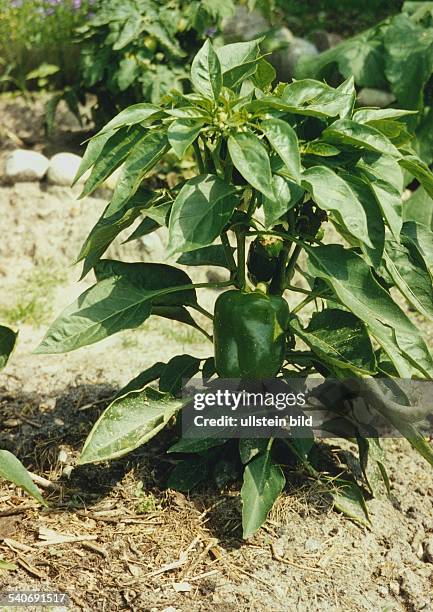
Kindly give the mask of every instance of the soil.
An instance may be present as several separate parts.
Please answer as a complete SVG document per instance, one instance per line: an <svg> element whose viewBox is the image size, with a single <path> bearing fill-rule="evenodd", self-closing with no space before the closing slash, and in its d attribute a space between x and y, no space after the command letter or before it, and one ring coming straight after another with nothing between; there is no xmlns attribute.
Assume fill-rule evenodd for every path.
<svg viewBox="0 0 433 612"><path fill-rule="evenodd" d="M156 361L184 352L203 357L210 355L210 348L197 332L190 333L175 323L153 318L136 332L124 332L103 342L65 355L40 356L32 354L52 318L93 280L78 283L79 267L71 267L82 241L107 202L103 196L78 200L73 190L23 182L12 187L0 187L0 302L3 318L13 315L20 330L19 343L7 369L0 376L0 447L13 451L33 473L48 480L43 490L49 506L44 510L13 485L0 483L0 558L17 564L17 571L0 571L0 589L65 591L71 596L71 610L218 611L390 611L431 612L433 608L433 560L427 549L433 537L433 470L402 440L386 440L392 497L367 501L372 523L371 529L359 526L334 511L324 491L298 471L287 472L287 486L263 528L248 543L241 540L239 483L220 491L208 485L189 495L163 489L167 474L174 461L164 452L175 434L167 430L143 448L121 460L97 466L74 467L84 440L96 419L122 385ZM340 453L338 440L328 441L320 449L339 466L355 451L349 444ZM121 252L125 259L147 260L153 254L141 243L133 243ZM80 536L83 540L55 545L52 532ZM217 293L209 291L201 300L209 309ZM25 299L37 300L38 318ZM35 279L45 300L35 294Z"/></svg>

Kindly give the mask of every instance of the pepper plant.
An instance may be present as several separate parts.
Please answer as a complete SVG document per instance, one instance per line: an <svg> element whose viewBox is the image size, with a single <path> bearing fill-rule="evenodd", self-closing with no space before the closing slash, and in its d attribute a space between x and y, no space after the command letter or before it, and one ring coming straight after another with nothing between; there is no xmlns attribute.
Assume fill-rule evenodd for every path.
<svg viewBox="0 0 433 612"><path fill-rule="evenodd" d="M38 353L60 353L86 346L123 330L140 327L151 315L176 320L203 331L203 354L198 357L183 354L144 370L122 390L95 423L81 454L80 465L118 458L142 445L180 415L183 403L180 394L182 380L201 374L207 379L216 376L240 379L320 375L337 379L388 377L430 379L433 374L433 358L419 328L396 301L396 289L412 308L432 320L433 235L426 226L402 220L404 172L413 175L433 194L433 175L411 148L407 131L399 119L409 112L393 109L355 108L356 94L352 78L335 88L311 79L273 85L276 73L260 52L260 40L214 48L207 40L191 64L192 93L171 92L162 105L136 104L122 111L90 141L77 178L91 169L82 195L88 195L123 163L123 169L110 203L86 239L78 259L83 262L83 277L93 270L97 280L52 325L38 349ZM212 475L221 487L238 473L244 478L241 493L244 538L252 535L261 525L284 486L286 465L296 459L309 476L326 483L337 507L359 521L369 521L361 489L354 480L327 477L312 438L280 440L178 440L169 450L179 460L168 480L168 486L187 490ZM168 226L168 251L183 266L220 266L227 271L226 281L194 284L183 268L165 263L121 262L102 257L116 236L135 222L129 241ZM197 175L170 188L148 189L145 178L171 148L181 160L191 147L197 162ZM388 483L380 441L353 433L358 442L364 489L375 495L381 480ZM433 452L403 408L394 413L381 402L383 413L432 465ZM202 288L222 289L212 314L200 306L199 295ZM299 295L298 303L290 312L285 296ZM293 278L296 273L305 278L304 288Z"/></svg>

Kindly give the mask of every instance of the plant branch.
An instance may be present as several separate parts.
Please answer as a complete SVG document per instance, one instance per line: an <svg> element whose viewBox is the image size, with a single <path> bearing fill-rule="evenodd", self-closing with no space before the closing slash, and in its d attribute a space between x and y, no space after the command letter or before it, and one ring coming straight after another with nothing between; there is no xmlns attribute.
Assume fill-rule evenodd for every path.
<svg viewBox="0 0 433 612"><path fill-rule="evenodd" d="M213 315L210 313L205 309L198 304L196 304L191 306L193 309L205 316L211 320L213 320Z"/></svg>
<svg viewBox="0 0 433 612"><path fill-rule="evenodd" d="M199 145L198 140L193 141L193 147L200 175L201 174L205 174L205 168Z"/></svg>
<svg viewBox="0 0 433 612"><path fill-rule="evenodd" d="M293 277L295 264L302 250L302 245L296 244L292 254L291 255L287 267L285 271L284 288L286 288L292 279Z"/></svg>
<svg viewBox="0 0 433 612"><path fill-rule="evenodd" d="M237 255L238 259L237 268L237 281L236 285L239 289L243 290L246 284L245 269L245 232L242 227L238 226L235 228L235 232L237 243Z"/></svg>
<svg viewBox="0 0 433 612"><path fill-rule="evenodd" d="M233 251L231 246L229 240L227 232L224 232L220 237L222 245L223 245L226 258L230 271L234 272L237 269L236 262L233 255Z"/></svg>

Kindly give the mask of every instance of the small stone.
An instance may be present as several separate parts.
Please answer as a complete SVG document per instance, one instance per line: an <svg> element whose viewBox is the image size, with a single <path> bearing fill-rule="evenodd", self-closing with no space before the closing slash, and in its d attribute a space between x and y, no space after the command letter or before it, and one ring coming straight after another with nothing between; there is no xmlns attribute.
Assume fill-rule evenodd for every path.
<svg viewBox="0 0 433 612"><path fill-rule="evenodd" d="M396 596L398 596L400 592L400 586L398 582L394 580L393 580L389 582L389 589L390 593Z"/></svg>
<svg viewBox="0 0 433 612"><path fill-rule="evenodd" d="M424 554L424 560L429 563L433 563L433 536L430 536L428 539L423 542Z"/></svg>
<svg viewBox="0 0 433 612"><path fill-rule="evenodd" d="M40 153L34 151L18 149L9 154L5 161L4 176L5 181L10 183L32 181L38 181L42 179L46 173L50 163L48 159Z"/></svg>
<svg viewBox="0 0 433 612"><path fill-rule="evenodd" d="M313 33L313 41L315 45L319 52L325 51L338 45L342 41L342 37L339 35L334 33L330 33L324 30L318 30Z"/></svg>
<svg viewBox="0 0 433 612"><path fill-rule="evenodd" d="M358 97L358 102L360 106L373 107L378 107L382 108L387 106L396 100L394 95L388 92L381 90L369 88L364 88L359 91Z"/></svg>
<svg viewBox="0 0 433 612"><path fill-rule="evenodd" d="M192 586L187 582L181 582L179 583L175 583L174 582L173 587L176 592L189 592L192 590Z"/></svg>
<svg viewBox="0 0 433 612"><path fill-rule="evenodd" d="M305 543L304 546L305 550L309 552L314 552L320 549L322 545L319 541L313 538L308 538Z"/></svg>
<svg viewBox="0 0 433 612"><path fill-rule="evenodd" d="M275 542L273 548L276 554L277 555L282 558L285 556L285 545L284 540L280 538L280 539Z"/></svg>
<svg viewBox="0 0 433 612"><path fill-rule="evenodd" d="M82 160L80 156L70 153L60 153L53 156L50 161L47 173L47 180L52 184L62 186L72 186L73 181L77 173ZM80 178L79 183L84 183L88 175L88 172L82 177Z"/></svg>
<svg viewBox="0 0 433 612"><path fill-rule="evenodd" d="M314 44L302 38L295 37L289 46L286 52L287 53L284 70L282 76L285 82L294 77L297 65L300 59L309 58L318 55L318 51Z"/></svg>

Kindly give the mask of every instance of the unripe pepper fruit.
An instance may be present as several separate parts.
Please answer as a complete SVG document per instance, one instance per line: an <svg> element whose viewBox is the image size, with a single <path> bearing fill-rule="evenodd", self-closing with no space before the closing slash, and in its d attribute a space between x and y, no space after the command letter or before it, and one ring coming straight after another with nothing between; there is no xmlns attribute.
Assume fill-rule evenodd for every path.
<svg viewBox="0 0 433 612"><path fill-rule="evenodd" d="M247 263L247 267L249 272L249 278L255 285L260 282L267 282L271 280L277 269L279 261L279 255L283 246L283 240L273 237L266 238L256 238L250 245Z"/></svg>
<svg viewBox="0 0 433 612"><path fill-rule="evenodd" d="M287 302L280 296L270 295L257 291L248 293L240 290L229 290L220 295L216 300L214 315L214 340L215 362L216 371L221 378L234 378L248 380L267 379L275 377L283 365L286 346L286 335L290 313Z"/></svg>

